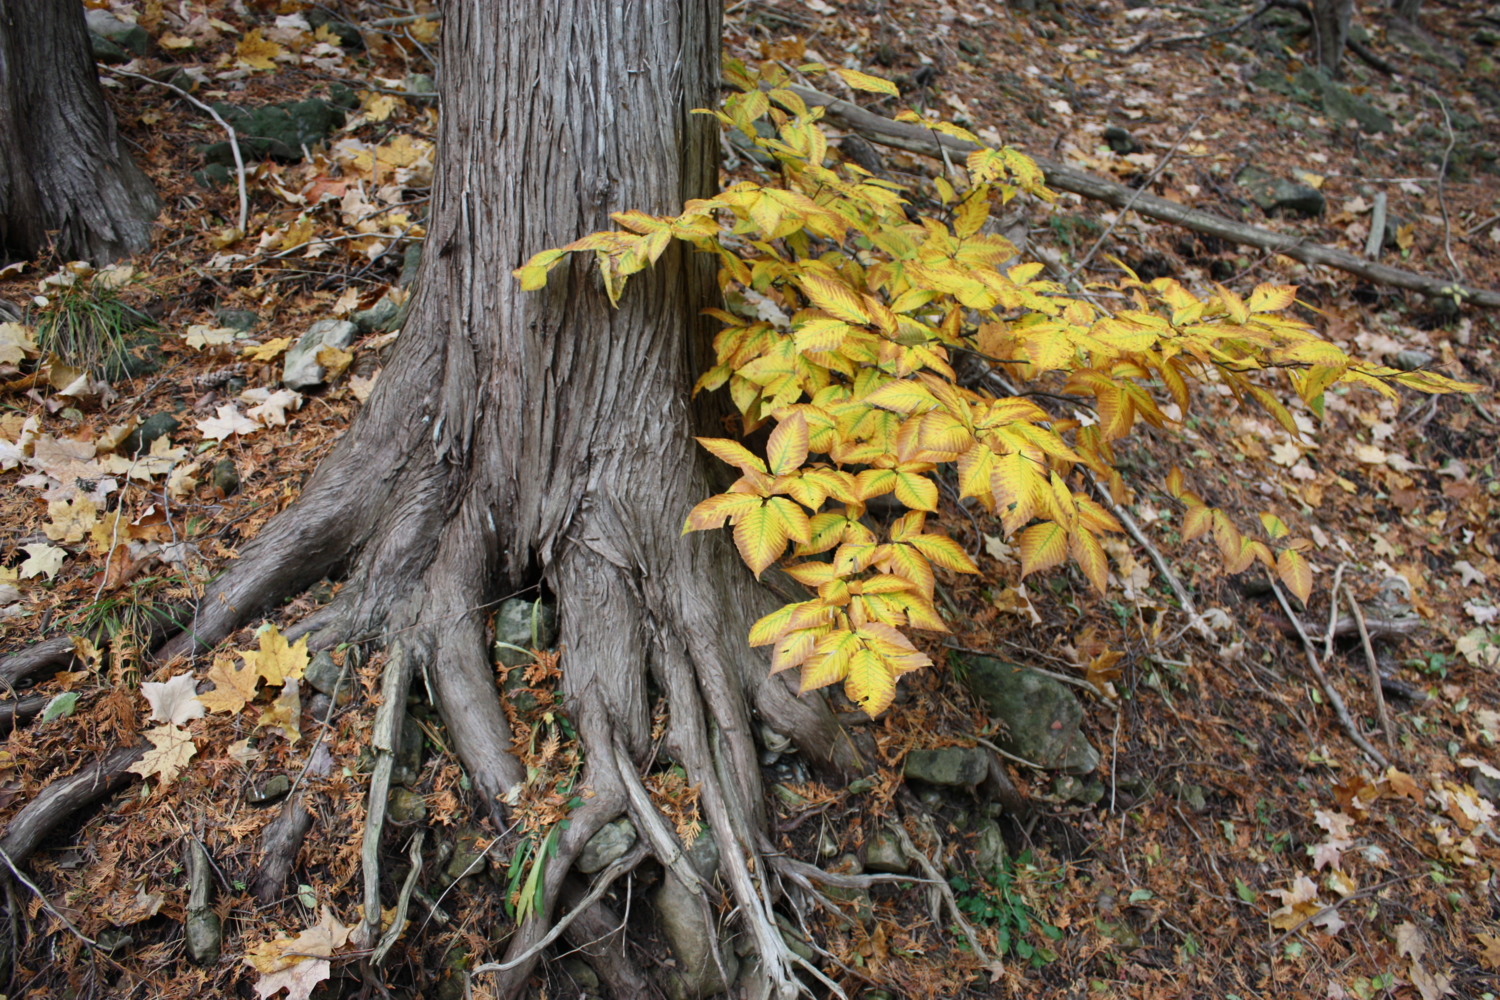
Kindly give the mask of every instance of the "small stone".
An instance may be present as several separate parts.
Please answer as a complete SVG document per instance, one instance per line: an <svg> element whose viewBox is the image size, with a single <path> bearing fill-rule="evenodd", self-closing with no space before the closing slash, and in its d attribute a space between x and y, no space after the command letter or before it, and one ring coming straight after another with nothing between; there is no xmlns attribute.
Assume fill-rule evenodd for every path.
<svg viewBox="0 0 1500 1000"><path fill-rule="evenodd" d="M454 843L453 853L444 869L444 873L449 884L467 876L482 876L488 873L487 865L482 862L486 852L477 848L482 836L472 828L466 827L461 829Z"/></svg>
<svg viewBox="0 0 1500 1000"><path fill-rule="evenodd" d="M333 712L332 698L320 692L311 696L307 702L307 710L315 722L324 723Z"/></svg>
<svg viewBox="0 0 1500 1000"><path fill-rule="evenodd" d="M1126 129L1118 126L1110 126L1103 131L1102 138L1111 150L1122 156L1140 152L1141 148Z"/></svg>
<svg viewBox="0 0 1500 1000"><path fill-rule="evenodd" d="M791 951L808 962L812 962L816 958L815 953L792 923L782 913L776 912L774 916L784 942Z"/></svg>
<svg viewBox="0 0 1500 1000"><path fill-rule="evenodd" d="M975 862L982 874L988 875L998 870L1003 870L1008 863L1008 849L998 822L992 819L980 819L976 825L977 833L975 844Z"/></svg>
<svg viewBox="0 0 1500 1000"><path fill-rule="evenodd" d="M1428 352L1417 349L1408 349L1398 352L1391 360L1392 366L1403 371L1415 371L1428 365L1434 360L1434 356Z"/></svg>
<svg viewBox="0 0 1500 1000"><path fill-rule="evenodd" d="M1500 804L1500 779L1485 773L1485 769L1475 766L1469 770L1470 783L1478 794L1496 804Z"/></svg>
<svg viewBox="0 0 1500 1000"><path fill-rule="evenodd" d="M652 898L658 922L670 945L677 964L660 981L670 1000L696 1000L722 991L735 981L740 962L729 941L712 921L705 921L699 897L684 885L675 875L668 872ZM705 879L711 879L717 869L718 852L711 835L705 830L685 853L688 860ZM715 960L714 951L717 946L720 961Z"/></svg>
<svg viewBox="0 0 1500 1000"><path fill-rule="evenodd" d="M136 24L125 21L103 9L93 9L86 12L85 19L89 32L138 57L146 55L149 37L145 29Z"/></svg>
<svg viewBox="0 0 1500 1000"><path fill-rule="evenodd" d="M185 857L189 888L189 898L184 923L184 937L185 949L190 960L201 966L210 966L217 962L221 949L222 939L222 925L219 917L211 908L213 883L211 866L200 842L194 838L189 840Z"/></svg>
<svg viewBox="0 0 1500 1000"><path fill-rule="evenodd" d="M819 834L818 849L821 857L832 857L838 854L840 849L839 840L826 829L822 829Z"/></svg>
<svg viewBox="0 0 1500 1000"><path fill-rule="evenodd" d="M246 800L250 805L264 806L273 804L287 795L290 791L291 781L286 775L276 775L246 795Z"/></svg>
<svg viewBox="0 0 1500 1000"><path fill-rule="evenodd" d="M96 61L110 64L128 62L131 57L123 48L112 41L90 31L89 36L92 58Z"/></svg>
<svg viewBox="0 0 1500 1000"><path fill-rule="evenodd" d="M254 311L227 308L215 310L215 318L219 326L232 329L240 333L249 333L255 330L260 324L260 318Z"/></svg>
<svg viewBox="0 0 1500 1000"><path fill-rule="evenodd" d="M1268 214L1290 212L1309 218L1322 214L1326 205L1326 199L1320 191L1313 187L1274 176L1254 166L1247 166L1236 175L1236 182L1248 190L1253 201Z"/></svg>
<svg viewBox="0 0 1500 1000"><path fill-rule="evenodd" d="M437 89L433 78L427 74L413 73L406 77L402 88L409 94L435 94Z"/></svg>
<svg viewBox="0 0 1500 1000"><path fill-rule="evenodd" d="M530 651L534 649L548 650L556 643L557 629L556 607L542 602L511 599L501 603L494 620L495 656L497 662L506 666L516 666L532 661Z"/></svg>
<svg viewBox="0 0 1500 1000"><path fill-rule="evenodd" d="M335 663L331 652L326 649L315 653L305 669L303 677L313 688L331 698L337 689L339 706L346 704L352 699L354 683L352 677L345 675L341 667Z"/></svg>
<svg viewBox="0 0 1500 1000"><path fill-rule="evenodd" d="M1006 733L996 741L1006 751L1043 767L1071 774L1087 774L1096 769L1100 759L1098 752L1082 734L1083 706L1069 687L1045 675L1013 663L989 657L975 656L965 659L968 686L991 715L1005 721Z"/></svg>
<svg viewBox="0 0 1500 1000"><path fill-rule="evenodd" d="M793 808L797 808L807 804L807 799L784 784L776 784L771 791L785 804Z"/></svg>
<svg viewBox="0 0 1500 1000"><path fill-rule="evenodd" d="M424 734L416 719L408 712L403 721L399 745L391 774L392 785L402 785L415 784L421 775L424 743Z"/></svg>
<svg viewBox="0 0 1500 1000"><path fill-rule="evenodd" d="M368 309L355 312L350 317L362 333L386 332L398 325L398 318L402 312L402 308L387 297L382 297Z"/></svg>
<svg viewBox="0 0 1500 1000"><path fill-rule="evenodd" d="M148 417L122 441L116 450L117 454L128 457L149 453L150 447L158 438L169 435L180 429L180 423L171 413L159 412Z"/></svg>
<svg viewBox="0 0 1500 1000"><path fill-rule="evenodd" d="M240 479L234 461L229 458L224 458L216 462L211 472L210 483L221 495L226 497L238 492L240 485Z"/></svg>
<svg viewBox="0 0 1500 1000"><path fill-rule="evenodd" d="M910 863L896 835L890 831L882 828L872 836L866 845L864 868L873 872L904 874L909 871Z"/></svg>
<svg viewBox="0 0 1500 1000"><path fill-rule="evenodd" d="M426 819L427 813L426 803L422 796L404 787L397 787L390 790L388 802L388 815L394 822L401 823L418 822Z"/></svg>
<svg viewBox="0 0 1500 1000"><path fill-rule="evenodd" d="M637 832L629 818L621 818L604 826L586 842L574 866L582 873L590 874L603 870L627 853L637 840Z"/></svg>
<svg viewBox="0 0 1500 1000"><path fill-rule="evenodd" d="M867 793L875 788L875 781L867 778L860 778L852 782L848 785L846 790L849 795L859 795Z"/></svg>
<svg viewBox="0 0 1500 1000"><path fill-rule="evenodd" d="M571 957L562 960L560 964L564 974L569 977L582 994L589 995L597 995L600 991L600 981L598 975L587 962L575 957Z"/></svg>
<svg viewBox="0 0 1500 1000"><path fill-rule="evenodd" d="M983 750L976 748L949 747L935 750L918 750L909 752L905 757L904 773L907 780L919 780L930 784L955 787L971 787L983 781L988 776L988 759Z"/></svg>
<svg viewBox="0 0 1500 1000"><path fill-rule="evenodd" d="M298 341L285 355L282 382L288 388L298 391L322 384L327 372L316 360L317 353L325 346L333 347L343 351L352 343L359 329L354 323L341 320L321 320L311 325Z"/></svg>

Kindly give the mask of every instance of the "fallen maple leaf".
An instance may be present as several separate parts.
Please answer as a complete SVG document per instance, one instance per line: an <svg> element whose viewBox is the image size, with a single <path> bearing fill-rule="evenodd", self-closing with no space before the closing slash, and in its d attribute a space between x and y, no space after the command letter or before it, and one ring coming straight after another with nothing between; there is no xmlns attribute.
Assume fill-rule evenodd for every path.
<svg viewBox="0 0 1500 1000"><path fill-rule="evenodd" d="M236 332L233 328L224 327L214 328L199 324L188 326L184 340L187 345L200 350L208 346L222 346L232 343Z"/></svg>
<svg viewBox="0 0 1500 1000"><path fill-rule="evenodd" d="M263 677L269 685L280 686L288 681L301 678L310 658L307 648L307 637L303 636L294 644L289 644L276 626L272 623L259 633L259 651L241 651L240 656Z"/></svg>
<svg viewBox="0 0 1500 1000"><path fill-rule="evenodd" d="M1453 568L1459 572L1460 576L1459 586L1466 586L1476 583L1487 583L1487 577L1485 573L1475 567L1468 560L1460 560L1453 563Z"/></svg>
<svg viewBox="0 0 1500 1000"><path fill-rule="evenodd" d="M1290 442L1273 445L1271 449L1271 459L1277 464L1290 468L1296 465L1302 459L1302 451L1298 446Z"/></svg>
<svg viewBox="0 0 1500 1000"><path fill-rule="evenodd" d="M81 541L97 522L97 506L86 496L76 496L70 501L53 501L48 504L49 522L43 526L44 533L52 540L73 543Z"/></svg>
<svg viewBox="0 0 1500 1000"><path fill-rule="evenodd" d="M1297 926L1304 920L1314 915L1322 908L1319 902L1317 885L1305 875L1299 875L1291 889L1275 889L1269 891L1281 898L1283 906L1270 915L1271 926L1277 929L1287 930Z"/></svg>
<svg viewBox="0 0 1500 1000"><path fill-rule="evenodd" d="M291 338L283 337L270 340L263 344L248 346L243 349L242 355L255 361L264 362L273 360L285 351L291 344Z"/></svg>
<svg viewBox="0 0 1500 1000"><path fill-rule="evenodd" d="M236 404L228 403L218 407L217 415L197 422L197 426L202 434L207 438L215 440L223 440L232 435L246 435L262 429L262 425L256 421L248 418L240 413Z"/></svg>
<svg viewBox="0 0 1500 1000"><path fill-rule="evenodd" d="M300 738L300 718L301 712L300 697L297 684L293 682L285 685L273 703L263 709L257 724L258 729L279 729L290 744L295 744Z"/></svg>
<svg viewBox="0 0 1500 1000"><path fill-rule="evenodd" d="M202 718L205 714L205 706L196 697L196 678L189 673L176 676L165 682L146 682L141 685L141 692L153 709L149 721L158 722L168 722L175 726L182 726L191 719Z"/></svg>
<svg viewBox="0 0 1500 1000"><path fill-rule="evenodd" d="M236 667L232 659L225 657L216 657L206 677L216 685L214 690L198 696L198 700L211 712L237 713L249 702L254 700L260 677L256 669L248 663L244 666Z"/></svg>
<svg viewBox="0 0 1500 1000"><path fill-rule="evenodd" d="M353 359L353 353L330 345L326 345L319 349L315 357L316 362L325 369L324 381L332 381L337 378L349 367Z"/></svg>
<svg viewBox="0 0 1500 1000"><path fill-rule="evenodd" d="M145 778L160 774L162 781L168 783L174 780L180 771L196 753L196 747L187 731L171 724L164 724L145 731L144 735L152 742L153 748L146 751L141 760L131 766L128 770Z"/></svg>
<svg viewBox="0 0 1500 1000"><path fill-rule="evenodd" d="M300 409L304 398L300 393L285 388L270 392L263 388L245 390L240 398L247 399L258 399L258 404L247 411L247 416L259 421L267 426L284 426L286 422L285 411Z"/></svg>
<svg viewBox="0 0 1500 1000"><path fill-rule="evenodd" d="M1478 934L1477 939L1482 949L1478 957L1481 964L1492 970L1500 969L1500 937L1489 934Z"/></svg>
<svg viewBox="0 0 1500 1000"><path fill-rule="evenodd" d="M236 46L236 55L239 61L250 68L269 71L275 68L274 59L286 53L284 48L276 43L263 38L260 29L254 29L243 36Z"/></svg>
<svg viewBox="0 0 1500 1000"><path fill-rule="evenodd" d="M13 322L0 323L0 363L11 364L18 364L28 355L36 355L37 349L29 327Z"/></svg>
<svg viewBox="0 0 1500 1000"><path fill-rule="evenodd" d="M44 574L50 581L61 567L67 550L44 543L22 546L23 551L27 552L29 557L20 565L20 575L23 580Z"/></svg>
<svg viewBox="0 0 1500 1000"><path fill-rule="evenodd" d="M309 1000L312 990L319 984L329 979L331 967L329 960L316 958L304 960L282 971L263 975L255 987L258 996L264 1000L283 989L287 990L288 1000Z"/></svg>

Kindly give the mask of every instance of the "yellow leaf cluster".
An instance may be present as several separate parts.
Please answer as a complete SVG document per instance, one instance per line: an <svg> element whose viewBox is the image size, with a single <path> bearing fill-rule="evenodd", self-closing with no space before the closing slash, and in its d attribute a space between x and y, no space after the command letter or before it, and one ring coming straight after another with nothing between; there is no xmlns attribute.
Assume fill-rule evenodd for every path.
<svg viewBox="0 0 1500 1000"><path fill-rule="evenodd" d="M1393 395L1395 384L1430 393L1470 389L1437 375L1363 366L1284 311L1295 302L1296 288L1262 283L1247 299L1223 286L1198 296L1170 277L1144 282L1128 269L1113 290L1124 306L1113 313L1043 277L1040 263L1019 263L1014 245L982 230L992 208L1022 195L1051 200L1038 166L1015 149L990 149L965 129L903 113L924 126L975 144L961 177L934 179L937 216L921 215L900 186L834 156L819 122L824 110L807 107L774 61L754 69L729 59L724 76L738 88L713 115L778 163L770 181L736 183L710 199L690 201L676 218L616 212L619 228L536 254L514 273L525 290L540 289L571 253L592 253L612 302L618 302L629 276L657 261L674 239L717 257L724 307L706 311L720 323L714 365L698 379L696 391L727 388L747 433L772 422L765 459L730 438L700 438L703 448L741 473L729 490L700 502L687 516L684 532L731 526L739 553L757 576L792 554L788 574L817 592L813 599L785 606L754 625L750 642L772 647L772 671L800 667L804 691L837 682L873 716L889 705L898 676L928 663L901 629L947 630L932 603L936 571L978 572L960 545L922 527L940 499L936 470L954 467L959 501L971 498L998 517L1020 556L1022 577L1072 560L1100 594L1109 584L1108 560L1099 536L1123 530L1109 511L1084 491L1089 473L1123 497L1112 447L1141 421L1159 428L1169 423L1163 393L1183 420L1189 409L1188 381L1216 378L1236 396L1262 406L1295 437L1299 428L1271 385L1279 378L1316 413L1329 386L1348 381ZM1185 505L1184 538L1210 534L1233 572L1262 561L1304 600L1312 582L1302 539L1289 540L1278 555L1184 488L1178 473L1175 494ZM1024 396L999 396L962 386L953 366L954 351L976 355L1016 382L1061 382L1056 392L1088 399L1094 420L1055 416ZM866 515L869 502L888 495L908 511L881 534ZM895 87L864 73L835 70L850 87L894 95ZM1262 522L1274 542L1289 533L1277 519ZM1113 664L1100 663L1095 673L1106 681Z"/></svg>

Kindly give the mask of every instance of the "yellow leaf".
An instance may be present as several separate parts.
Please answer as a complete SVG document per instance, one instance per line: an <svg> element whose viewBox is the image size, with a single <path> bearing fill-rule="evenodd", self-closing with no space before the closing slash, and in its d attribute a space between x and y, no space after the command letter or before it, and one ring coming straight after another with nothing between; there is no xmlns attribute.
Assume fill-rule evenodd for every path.
<svg viewBox="0 0 1500 1000"><path fill-rule="evenodd" d="M255 29L246 33L236 45L236 56L240 62L253 69L269 71L275 69L274 59L285 54L284 48L278 44L263 38L259 29Z"/></svg>
<svg viewBox="0 0 1500 1000"><path fill-rule="evenodd" d="M300 721L301 709L298 685L294 682L287 683L273 703L264 709L257 723L257 728L279 728L289 743L294 744L300 739Z"/></svg>
<svg viewBox="0 0 1500 1000"><path fill-rule="evenodd" d="M259 650L241 651L240 655L251 668L271 686L281 686L292 680L301 678L310 658L307 648L307 637L303 636L293 645L289 645L275 624L269 624L259 634Z"/></svg>
<svg viewBox="0 0 1500 1000"><path fill-rule="evenodd" d="M352 362L354 353L329 345L324 345L316 352L315 359L318 364L325 369L324 381L332 381L342 375Z"/></svg>
<svg viewBox="0 0 1500 1000"><path fill-rule="evenodd" d="M1312 576L1311 567L1305 556L1294 549L1281 550L1277 558L1277 575L1296 596L1306 605L1311 593L1312 585Z"/></svg>
<svg viewBox="0 0 1500 1000"><path fill-rule="evenodd" d="M1017 546L1021 555L1021 577L1050 568L1063 562L1068 553L1068 532L1060 525L1051 521L1035 525L1021 533Z"/></svg>
<svg viewBox="0 0 1500 1000"><path fill-rule="evenodd" d="M715 529L723 526L726 520L735 522L746 513L761 506L764 499L757 495L746 493L727 493L711 497L695 506L688 516L683 530L684 534L690 531Z"/></svg>
<svg viewBox="0 0 1500 1000"><path fill-rule="evenodd" d="M162 724L142 733L154 746L146 751L141 760L132 765L128 770L144 777L159 775L163 783L169 783L175 779L180 771L195 755L196 748L188 731L172 724Z"/></svg>
<svg viewBox="0 0 1500 1000"><path fill-rule="evenodd" d="M859 296L846 283L815 273L801 275L797 284L813 304L845 322L861 324L868 323L870 318Z"/></svg>
<svg viewBox="0 0 1500 1000"><path fill-rule="evenodd" d="M885 659L867 648L858 650L850 659L845 685L845 694L871 717L877 716L891 705L894 697L896 675Z"/></svg>
<svg viewBox="0 0 1500 1000"><path fill-rule="evenodd" d="M247 662L245 666L236 667L232 659L225 657L216 657L206 677L216 685L214 690L196 697L211 712L237 713L249 702L254 700L259 679L259 672Z"/></svg>
<svg viewBox="0 0 1500 1000"><path fill-rule="evenodd" d="M746 471L752 470L764 473L768 470L763 461L737 442L726 439L704 438L696 438L697 442L716 457L728 464Z"/></svg>
<svg viewBox="0 0 1500 1000"><path fill-rule="evenodd" d="M273 360L285 351L291 344L291 339L286 337L272 339L264 344L248 346L242 350L242 355L254 361L265 362Z"/></svg>
<svg viewBox="0 0 1500 1000"><path fill-rule="evenodd" d="M93 501L86 495L78 494L70 501L53 501L48 504L49 520L43 527L44 532L51 540L72 543L80 542L92 529L97 522L97 509Z"/></svg>
<svg viewBox="0 0 1500 1000"><path fill-rule="evenodd" d="M799 468L806 462L809 450L809 431L806 419L801 412L794 412L791 416L780 422L770 436L767 445L767 459L770 471L777 475L786 475Z"/></svg>
<svg viewBox="0 0 1500 1000"><path fill-rule="evenodd" d="M734 535L735 544L745 562L758 577L767 568L774 564L784 551L789 540L786 523L768 503L742 514L735 526Z"/></svg>
<svg viewBox="0 0 1500 1000"><path fill-rule="evenodd" d="M847 85L854 89L880 93L899 98L899 91L894 83L856 70L835 67L834 71Z"/></svg>
<svg viewBox="0 0 1500 1000"><path fill-rule="evenodd" d="M1107 592L1108 566L1106 554L1098 539L1088 530L1080 527L1075 530L1071 538L1071 551L1075 561L1096 591L1102 595Z"/></svg>

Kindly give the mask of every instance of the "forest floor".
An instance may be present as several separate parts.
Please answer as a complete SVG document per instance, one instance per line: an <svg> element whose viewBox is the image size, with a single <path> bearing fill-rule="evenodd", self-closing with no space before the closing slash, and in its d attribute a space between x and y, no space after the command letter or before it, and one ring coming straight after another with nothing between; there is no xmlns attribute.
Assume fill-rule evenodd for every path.
<svg viewBox="0 0 1500 1000"><path fill-rule="evenodd" d="M1481 394L1410 398L1330 394L1324 415L1295 410L1300 438L1211 386L1197 388L1192 418L1148 433L1120 458L1140 536L1115 544L1107 598L1065 568L1023 581L997 521L944 502L943 527L980 559L980 577L939 576L952 633L928 646L938 667L909 676L895 707L865 727L880 748L879 774L848 787L823 784L783 760L768 768L779 847L810 862L863 855L900 795L914 794L936 821L911 833L944 860L979 941L1004 964L981 969L946 915L913 885L878 886L865 913L806 915L816 963L852 997L1488 997L1500 993L1500 905L1496 899L1500 640L1498 316L1245 249L1067 195L1021 207L1032 251L1102 282L1122 272L1249 290L1261 281L1298 285L1301 314L1353 353L1485 384ZM343 116L248 157L246 225L218 123L199 108L136 76L102 73L124 137L164 199L153 249L99 273L50 258L0 269L0 297L25 310L24 326L0 325L0 651L72 636L73 668L19 682L2 710L10 733L0 751L0 827L44 787L124 741L152 738L143 779L55 829L12 884L8 997L367 996L356 937L366 777L359 766L378 700L381 655L341 649L327 662L355 697L339 704L296 680L307 658L281 638L338 589L328 581L196 661L148 661L154 615L189 601L297 492L369 393L399 317L429 195L437 106L430 89L439 23L387 4L274 2L121 2L90 2L146 28L145 54L112 68L174 83L201 100L251 107L325 97ZM984 137L1297 238L1364 253L1378 199L1390 220L1383 259L1405 269L1500 289L1500 9L1477 2L1430 3L1417 33L1365 6L1355 36L1392 74L1348 56L1346 90L1392 123L1376 133L1329 113L1304 72L1315 40L1297 11L1273 7L1237 30L1172 42L1236 24L1254 7L1100 2L1015 7L961 0L743 0L727 5L725 52L747 60L840 64L897 80L904 97L871 108L932 107ZM404 821L386 836L385 900L398 898L414 833L426 831L417 898L382 975L393 996L462 996L462 969L503 952L516 885L515 839L482 820L435 715L416 697L424 737ZM1083 732L1103 756L1095 774L1070 778L1013 766L1030 812L999 816L1008 858L981 870L975 845L995 809L970 791L904 784L909 751L975 745L998 728L961 682L964 650L986 652L1065 676L1085 701ZM1258 569L1228 576L1205 540L1183 542L1180 509L1163 484L1171 467L1249 534L1264 510L1307 538L1316 576L1310 606L1283 607ZM507 678L518 748L536 773L566 775L579 765L551 689L567 651L536 655ZM316 816L284 892L265 903L252 894L265 830L294 784ZM184 956L188 849L206 849L224 941L217 961L199 967ZM320 375L299 393L281 387L285 354L313 321L358 319L353 339L317 353ZM1239 180L1247 167L1300 186L1321 213L1268 217ZM590 974L575 961L549 958L534 984L537 997L588 996ZM884 169L916 189L941 167L917 155L885 152ZM668 813L692 823L693 795L664 770L652 789ZM632 945L647 971L671 961L644 920L632 922ZM108 330L102 355L69 356L70 330ZM1337 583L1365 610L1373 641L1331 624L1350 610ZM1188 589L1207 626L1190 629L1164 570ZM643 866L616 895L644 900L658 875ZM1384 761L1356 747L1329 698L1346 702L1353 727ZM750 177L757 168L726 140L726 168ZM1296 629L1305 628L1329 682L1318 681ZM539 793L523 806L556 817L564 804ZM131 458L143 424L157 444ZM280 695L255 685L281 670Z"/></svg>

